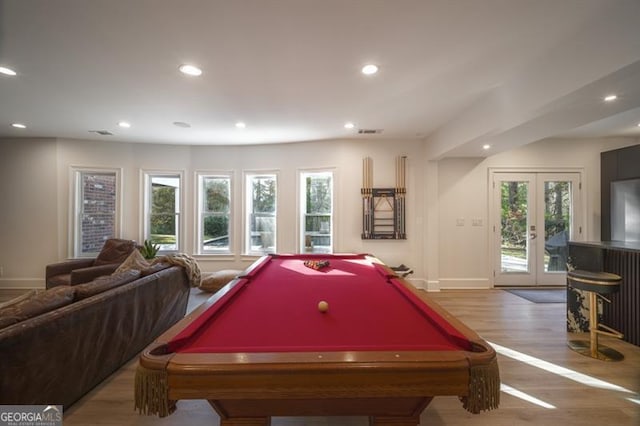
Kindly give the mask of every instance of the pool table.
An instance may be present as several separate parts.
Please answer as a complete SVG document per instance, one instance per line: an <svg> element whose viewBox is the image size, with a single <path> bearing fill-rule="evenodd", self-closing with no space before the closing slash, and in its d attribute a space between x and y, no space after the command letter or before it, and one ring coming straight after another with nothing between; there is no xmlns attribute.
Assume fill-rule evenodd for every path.
<svg viewBox="0 0 640 426"><path fill-rule="evenodd" d="M495 351L480 337L373 256L361 254L305 255L279 255L264 256L151 344L140 356L135 385L136 409L145 414L170 415L176 408L176 401L184 399L206 399L220 416L221 425L269 425L271 416L368 416L372 425L416 426L421 413L436 395L457 395L467 410L476 413L498 407L500 381ZM327 302L327 310L318 307L321 301Z"/></svg>

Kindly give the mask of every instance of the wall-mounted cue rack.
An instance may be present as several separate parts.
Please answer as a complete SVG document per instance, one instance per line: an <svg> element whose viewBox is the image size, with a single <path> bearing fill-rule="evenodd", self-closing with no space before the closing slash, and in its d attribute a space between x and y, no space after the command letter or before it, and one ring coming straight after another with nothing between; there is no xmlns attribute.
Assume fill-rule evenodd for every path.
<svg viewBox="0 0 640 426"><path fill-rule="evenodd" d="M361 192L363 203L363 226L362 239L406 239L405 217L406 175L406 156L397 156L396 161L396 188L373 188L373 160L367 156L363 160L363 185Z"/></svg>

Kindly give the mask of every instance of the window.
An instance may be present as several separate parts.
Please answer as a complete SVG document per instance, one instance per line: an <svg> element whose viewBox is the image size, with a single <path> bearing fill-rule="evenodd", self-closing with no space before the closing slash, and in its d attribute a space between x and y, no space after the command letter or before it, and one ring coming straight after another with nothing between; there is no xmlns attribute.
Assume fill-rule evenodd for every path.
<svg viewBox="0 0 640 426"><path fill-rule="evenodd" d="M120 205L119 200L120 170L102 170L72 169L73 177L73 240L73 257L92 257L97 255L108 238L116 237L119 233L119 215Z"/></svg>
<svg viewBox="0 0 640 426"><path fill-rule="evenodd" d="M277 178L277 174L246 174L246 211L245 234L245 254L257 254L272 253L276 251L276 230Z"/></svg>
<svg viewBox="0 0 640 426"><path fill-rule="evenodd" d="M145 180L144 238L160 246L160 251L180 251L180 232L181 178L181 174L145 173Z"/></svg>
<svg viewBox="0 0 640 426"><path fill-rule="evenodd" d="M331 253L333 249L333 171L318 171L314 172L300 172L301 204L300 208L301 216L300 220L301 228L300 250L304 253Z"/></svg>
<svg viewBox="0 0 640 426"><path fill-rule="evenodd" d="M198 174L198 185L199 189L198 196L199 227L198 238L198 254L226 254L231 252L231 246L232 242L231 235L231 174L226 174L214 175Z"/></svg>

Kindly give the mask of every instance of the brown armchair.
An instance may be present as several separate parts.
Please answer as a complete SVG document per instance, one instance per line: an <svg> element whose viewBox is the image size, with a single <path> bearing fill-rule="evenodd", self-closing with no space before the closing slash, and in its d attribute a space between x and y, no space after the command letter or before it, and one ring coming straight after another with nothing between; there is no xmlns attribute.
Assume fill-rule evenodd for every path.
<svg viewBox="0 0 640 426"><path fill-rule="evenodd" d="M50 288L62 285L74 285L89 282L100 276L112 274L118 267L137 247L135 241L111 238L105 241L103 248L96 258L76 259L48 265L47 264L45 274L46 288Z"/></svg>

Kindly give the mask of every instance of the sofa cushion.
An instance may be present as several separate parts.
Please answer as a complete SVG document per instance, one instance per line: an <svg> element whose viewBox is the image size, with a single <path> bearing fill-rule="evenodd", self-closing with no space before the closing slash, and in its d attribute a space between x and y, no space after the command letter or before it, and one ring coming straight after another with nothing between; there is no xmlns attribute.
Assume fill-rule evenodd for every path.
<svg viewBox="0 0 640 426"><path fill-rule="evenodd" d="M18 318L14 316L1 316L0 314L0 330L11 325L15 324L19 322Z"/></svg>
<svg viewBox="0 0 640 426"><path fill-rule="evenodd" d="M0 303L0 311L4 309L14 305L30 298L36 294L38 290L31 290L29 291L24 293L8 301Z"/></svg>
<svg viewBox="0 0 640 426"><path fill-rule="evenodd" d="M168 268L172 266L172 265L166 262L159 262L153 264L147 268L142 270L141 273L142 276L146 276L160 271Z"/></svg>
<svg viewBox="0 0 640 426"><path fill-rule="evenodd" d="M137 249L131 253L115 271L117 273L132 270L136 270L141 271L148 268L150 264L142 255Z"/></svg>
<svg viewBox="0 0 640 426"><path fill-rule="evenodd" d="M111 275L101 276L90 282L74 286L76 290L75 297L76 300L81 300L133 281L140 277L141 274L139 270L130 270L118 273L118 272Z"/></svg>
<svg viewBox="0 0 640 426"><path fill-rule="evenodd" d="M106 264L119 263L123 262L129 255L133 251L135 251L135 242L131 240L117 239L113 238L107 240L94 262L95 266Z"/></svg>
<svg viewBox="0 0 640 426"><path fill-rule="evenodd" d="M216 272L215 272L210 275L202 280L199 287L202 291L209 292L216 292L225 285L229 282L236 278L242 271L240 270L221 270Z"/></svg>
<svg viewBox="0 0 640 426"><path fill-rule="evenodd" d="M70 276L71 276L70 272L69 274L64 274L56 275L52 277L49 277L47 281L47 288L50 288L58 286L68 286L71 280Z"/></svg>
<svg viewBox="0 0 640 426"><path fill-rule="evenodd" d="M67 305L73 302L75 294L75 287L60 286L35 294L30 298L4 309L0 310L0 325L7 326L45 313Z"/></svg>

